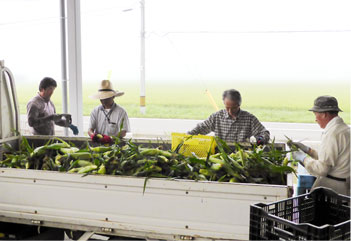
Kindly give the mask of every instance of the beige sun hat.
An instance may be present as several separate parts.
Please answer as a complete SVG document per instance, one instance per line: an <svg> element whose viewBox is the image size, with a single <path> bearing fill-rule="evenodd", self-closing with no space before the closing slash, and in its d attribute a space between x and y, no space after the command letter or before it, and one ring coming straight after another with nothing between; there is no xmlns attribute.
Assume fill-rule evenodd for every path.
<svg viewBox="0 0 351 241"><path fill-rule="evenodd" d="M97 94L90 96L90 98L97 99L101 99L99 100L111 98L112 97L116 97L124 95L124 92L121 92L117 90L113 90L112 83L108 80L102 80L100 87Z"/></svg>

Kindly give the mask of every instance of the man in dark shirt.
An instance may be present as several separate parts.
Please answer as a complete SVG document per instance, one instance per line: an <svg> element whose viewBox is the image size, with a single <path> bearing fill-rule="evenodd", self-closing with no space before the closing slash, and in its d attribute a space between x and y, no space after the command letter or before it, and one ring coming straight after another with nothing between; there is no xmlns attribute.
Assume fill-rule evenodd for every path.
<svg viewBox="0 0 351 241"><path fill-rule="evenodd" d="M201 134L206 135L212 131L216 133L214 134L225 141L230 143L237 142L248 142L251 136L254 136L256 138L257 144L263 144L269 142L270 134L254 115L244 110L240 109L241 101L242 101L241 97L240 92L234 89L230 89L223 92L223 102L225 107L226 108L214 113L206 120L199 124L192 130L187 133L191 135Z"/></svg>
<svg viewBox="0 0 351 241"><path fill-rule="evenodd" d="M31 133L35 135L55 135L54 124L65 127L70 127L75 135L79 134L78 133L78 128L71 124L71 114L56 114L55 107L53 103L50 99L57 85L56 81L49 77L45 77L40 83L39 87L39 91L38 95L34 97L28 102L27 107L27 113L28 123L30 127Z"/></svg>

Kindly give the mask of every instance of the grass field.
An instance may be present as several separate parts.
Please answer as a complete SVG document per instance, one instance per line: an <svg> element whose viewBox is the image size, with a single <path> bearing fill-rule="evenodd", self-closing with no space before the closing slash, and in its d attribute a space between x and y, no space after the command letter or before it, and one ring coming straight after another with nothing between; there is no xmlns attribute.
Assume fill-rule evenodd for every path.
<svg viewBox="0 0 351 241"><path fill-rule="evenodd" d="M282 122L297 122L312 123L315 121L313 113L306 111L313 106L313 102L316 97L322 95L330 95L334 96L338 99L340 108L344 111L339 115L348 123L350 123L350 88L348 84L340 84L335 86L330 85L304 84L287 84L283 85L271 84L223 84L219 83L218 85L207 86L211 93L218 107L223 108L221 97L223 90L235 87L241 92L243 100L242 108L256 115L261 121ZM211 103L206 93L204 85L186 84L155 84L157 83L147 84L146 93L146 102L147 112L145 116L139 113L139 82L126 84L120 84L118 89L126 92L124 96L116 98L116 102L126 109L130 117L163 118L194 119L206 119L211 113L215 112L215 108ZM88 98L97 91L99 83L95 84L84 84L83 91L83 111L84 115L89 115L92 109L96 106L100 104L98 100ZM21 113L26 113L26 103L37 93L37 84L32 83L25 86L22 84L18 85L17 90L20 105ZM59 85L52 98L59 114L62 110L61 89Z"/></svg>

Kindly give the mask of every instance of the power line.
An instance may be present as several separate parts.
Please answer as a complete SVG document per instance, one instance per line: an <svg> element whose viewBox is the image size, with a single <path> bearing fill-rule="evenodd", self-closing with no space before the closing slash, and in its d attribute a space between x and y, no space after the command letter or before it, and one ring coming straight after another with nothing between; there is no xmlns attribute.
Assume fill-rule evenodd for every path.
<svg viewBox="0 0 351 241"><path fill-rule="evenodd" d="M341 30L335 29L330 29L326 30L265 30L259 31L261 30L249 31L176 31L162 32L148 31L148 33L153 34L164 37L170 34L249 34L254 33L252 34L263 33L338 33L351 32L351 29L339 29Z"/></svg>

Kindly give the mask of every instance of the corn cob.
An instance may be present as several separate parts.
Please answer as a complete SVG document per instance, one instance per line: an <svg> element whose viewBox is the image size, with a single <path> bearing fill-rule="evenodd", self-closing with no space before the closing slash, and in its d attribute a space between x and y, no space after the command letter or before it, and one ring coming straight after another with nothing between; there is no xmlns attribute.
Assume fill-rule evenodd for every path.
<svg viewBox="0 0 351 241"><path fill-rule="evenodd" d="M90 148L91 151L100 153L110 151L111 149L111 147L101 146L96 147Z"/></svg>
<svg viewBox="0 0 351 241"><path fill-rule="evenodd" d="M154 156L159 154L159 150L157 149L153 149L143 148L140 152L140 154L145 156L146 155Z"/></svg>
<svg viewBox="0 0 351 241"><path fill-rule="evenodd" d="M72 147L68 148L64 147L65 148L60 148L60 151L65 154L70 154L78 152L80 150L76 147Z"/></svg>
<svg viewBox="0 0 351 241"><path fill-rule="evenodd" d="M85 160L91 159L92 158L92 154L88 152L77 152L75 153L71 153L70 156L76 159Z"/></svg>
<svg viewBox="0 0 351 241"><path fill-rule="evenodd" d="M29 155L32 156L44 154L47 148L47 146L43 145L45 146L41 146L34 149L33 152Z"/></svg>
<svg viewBox="0 0 351 241"><path fill-rule="evenodd" d="M104 165L105 164L101 164L98 171L96 172L99 174L106 174L106 169Z"/></svg>
<svg viewBox="0 0 351 241"><path fill-rule="evenodd" d="M87 166L92 165L92 163L88 161L82 160L78 160L77 164L79 165L77 166L83 167Z"/></svg>
<svg viewBox="0 0 351 241"><path fill-rule="evenodd" d="M78 168L73 168L68 171L68 173L74 173L79 171L82 167Z"/></svg>
<svg viewBox="0 0 351 241"><path fill-rule="evenodd" d="M201 169L200 168L199 173L205 176L210 176L211 174L209 170L205 169Z"/></svg>
<svg viewBox="0 0 351 241"><path fill-rule="evenodd" d="M211 169L215 171L219 171L223 166L223 164L219 163L215 163L211 165Z"/></svg>
<svg viewBox="0 0 351 241"><path fill-rule="evenodd" d="M97 167L96 165L90 165L88 166L82 167L78 172L78 174L88 173L89 172L98 168Z"/></svg>
<svg viewBox="0 0 351 241"><path fill-rule="evenodd" d="M63 148L70 148L70 147L66 142L64 143L54 143L47 146L47 149L53 149L57 150Z"/></svg>

